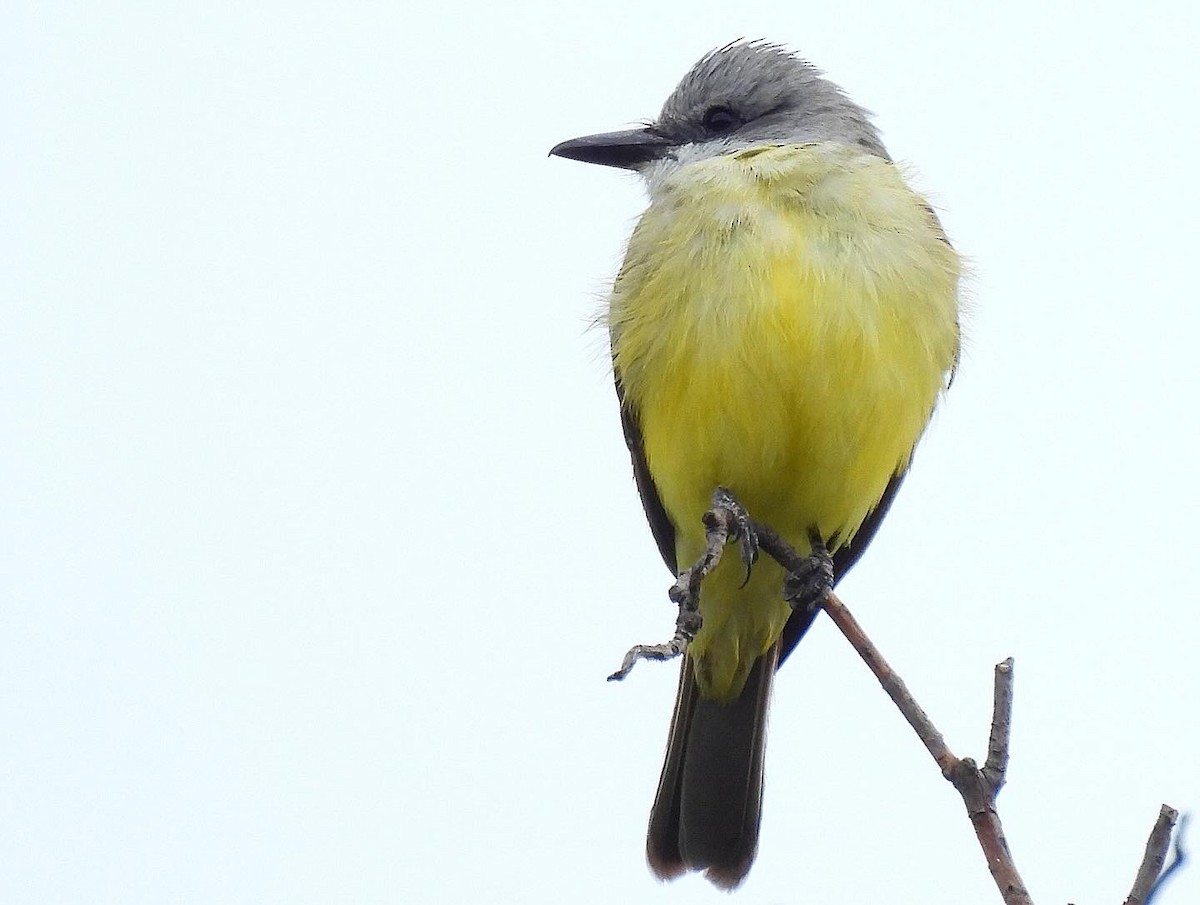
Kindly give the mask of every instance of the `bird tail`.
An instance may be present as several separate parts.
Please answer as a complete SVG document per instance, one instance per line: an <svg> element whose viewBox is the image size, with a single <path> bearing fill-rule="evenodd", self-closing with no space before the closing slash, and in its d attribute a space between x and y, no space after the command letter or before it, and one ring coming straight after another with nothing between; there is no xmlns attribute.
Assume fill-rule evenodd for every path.
<svg viewBox="0 0 1200 905"><path fill-rule="evenodd" d="M651 813L647 841L647 859L652 870L660 880L674 879L687 871L704 871L706 878L722 889L733 889L745 878L756 854L760 824L767 709L779 652L778 642L755 662L737 699L727 704L700 698L691 657L685 658L659 788Z"/></svg>

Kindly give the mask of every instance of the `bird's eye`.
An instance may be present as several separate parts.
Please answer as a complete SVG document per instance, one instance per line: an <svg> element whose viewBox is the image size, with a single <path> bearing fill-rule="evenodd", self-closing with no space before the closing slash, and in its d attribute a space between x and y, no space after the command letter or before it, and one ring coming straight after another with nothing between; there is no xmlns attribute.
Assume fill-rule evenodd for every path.
<svg viewBox="0 0 1200 905"><path fill-rule="evenodd" d="M706 132L717 135L727 133L741 124L741 120L733 110L726 106L719 105L707 108L702 120L702 125Z"/></svg>

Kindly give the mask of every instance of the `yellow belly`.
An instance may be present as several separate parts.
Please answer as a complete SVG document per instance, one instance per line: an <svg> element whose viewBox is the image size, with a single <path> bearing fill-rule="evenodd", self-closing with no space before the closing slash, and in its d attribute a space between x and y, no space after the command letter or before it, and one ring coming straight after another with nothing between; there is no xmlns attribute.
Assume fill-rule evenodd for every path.
<svg viewBox="0 0 1200 905"><path fill-rule="evenodd" d="M905 468L957 357L957 260L927 206L890 163L836 144L760 147L688 164L653 185L651 205L637 226L611 300L609 318L616 368L641 427L646 457L665 509L676 526L680 567L693 562L703 547L702 514L716 485L728 487L757 519L770 524L804 550L810 527L839 544L849 542L894 475ZM702 629L691 649L703 695L727 699L739 693L751 663L777 639L789 612L780 592L781 571L774 564L760 563L750 583L740 591L741 567L731 555L705 585L701 598Z"/></svg>

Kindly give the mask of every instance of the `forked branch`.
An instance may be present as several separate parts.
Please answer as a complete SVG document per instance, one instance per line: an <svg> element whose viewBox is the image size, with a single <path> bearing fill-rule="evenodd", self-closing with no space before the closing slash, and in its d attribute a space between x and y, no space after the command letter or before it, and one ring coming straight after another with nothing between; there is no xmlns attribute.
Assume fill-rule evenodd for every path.
<svg viewBox="0 0 1200 905"><path fill-rule="evenodd" d="M993 708L987 757L981 770L972 758L958 758L949 749L943 737L843 603L830 590L820 605L862 658L923 743L941 771L960 793L994 881L1006 905L1032 905L1032 900L1015 865L996 806L996 798L1005 781L1008 761L1013 699L1014 662L1011 656L994 667ZM1165 804L1147 845L1146 853L1133 890L1125 905L1147 905L1165 877L1163 867L1177 813ZM803 560L772 528L755 523L761 549L793 573Z"/></svg>
<svg viewBox="0 0 1200 905"><path fill-rule="evenodd" d="M986 759L981 769L973 759L957 757L899 677L837 596L830 590L818 602L861 657L918 736L944 776L960 794L994 881L1006 905L1032 905L1032 900L1015 865L996 806L997 795L1004 784L1009 757L1013 695L1013 658L1008 658L995 666L992 716ZM803 557L769 526L752 520L727 491L717 488L711 509L705 515L706 549L695 565L681 573L669 595L678 608L675 637L667 644L634 646L610 680L623 679L640 659L670 659L683 653L701 626L699 602L702 581L718 563L725 543L741 540L743 561L749 569L757 552L753 544L781 564L791 577L811 572L811 557ZM1184 860L1177 838L1175 860L1165 873L1163 869L1178 814L1165 804L1147 843L1145 856L1126 905L1150 905L1164 878Z"/></svg>

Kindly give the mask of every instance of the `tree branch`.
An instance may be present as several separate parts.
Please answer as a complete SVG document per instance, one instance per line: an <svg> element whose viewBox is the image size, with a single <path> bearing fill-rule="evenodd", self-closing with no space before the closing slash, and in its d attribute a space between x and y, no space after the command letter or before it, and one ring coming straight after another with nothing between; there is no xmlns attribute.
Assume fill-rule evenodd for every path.
<svg viewBox="0 0 1200 905"><path fill-rule="evenodd" d="M961 796L992 876L1006 905L1034 905L1014 863L996 807L996 798L1005 781L1009 755L1013 693L1014 662L1011 657L994 666L993 709L986 760L981 770L972 758L958 758L948 747L942 735L839 598L829 589L818 603L862 658L920 739L946 779L952 783ZM666 644L636 646L627 653L619 670L608 677L610 681L623 679L640 659L668 660L683 653L700 628L699 597L702 580L717 566L726 543L741 540L743 561L748 571L760 548L773 558L793 577L811 574L813 561L822 558L828 569L828 555L819 538L814 538L813 556L803 557L771 527L753 520L727 490L716 488L711 509L705 513L706 547L698 561L679 575L669 594L678 609L675 637ZM1165 879L1186 860L1177 836L1175 858L1166 872L1163 868L1178 813L1164 804L1146 847L1145 855L1126 905L1149 905Z"/></svg>
<svg viewBox="0 0 1200 905"><path fill-rule="evenodd" d="M1008 757L1008 743L1012 694L1012 659L1002 662L995 667L996 692L988 759L984 770L980 770L973 759L956 757L946 744L943 737L841 601L831 592L823 604L824 609L867 664L889 696L913 728L943 774L954 786L962 798L990 872L1006 905L1032 905L1032 900L1013 860L996 807L996 797L1003 780Z"/></svg>
<svg viewBox="0 0 1200 905"><path fill-rule="evenodd" d="M1032 905L1032 901L1013 861L995 805L996 796L1003 783L1008 759L1012 697L1012 659L1008 659L995 667L994 704L988 755L984 770L980 770L973 760L957 758L946 744L944 738L842 602L831 590L820 604L864 661L915 732L943 774L961 795L990 871L1006 905ZM760 546L791 574L801 570L803 559L784 539L768 526L755 523Z"/></svg>
<svg viewBox="0 0 1200 905"><path fill-rule="evenodd" d="M1151 905L1155 900L1169 879L1177 871L1186 864L1188 857L1184 847L1184 840L1187 834L1190 815L1185 813L1179 819L1174 835L1173 856L1171 862L1158 877L1145 900L1145 905Z"/></svg>
<svg viewBox="0 0 1200 905"><path fill-rule="evenodd" d="M1178 818L1178 812L1164 803L1160 809L1160 813L1147 841L1145 853L1130 894L1125 901L1125 905L1145 905L1155 891L1160 877L1166 878L1163 869L1172 836L1172 831ZM1172 871L1180 862L1181 858L1177 850L1176 862L1172 864Z"/></svg>
<svg viewBox="0 0 1200 905"><path fill-rule="evenodd" d="M995 666L993 697L993 718L989 737L988 754L982 772L995 796L1005 783L1009 754L1009 745L1011 726L1011 716L1013 701L1013 658L1010 657Z"/></svg>

